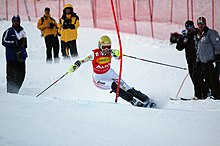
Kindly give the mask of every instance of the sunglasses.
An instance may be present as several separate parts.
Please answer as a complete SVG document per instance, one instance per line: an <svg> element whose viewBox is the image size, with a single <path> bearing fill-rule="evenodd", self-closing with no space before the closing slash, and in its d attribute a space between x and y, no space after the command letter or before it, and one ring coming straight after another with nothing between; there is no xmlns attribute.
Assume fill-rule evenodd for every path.
<svg viewBox="0 0 220 146"><path fill-rule="evenodd" d="M71 10L69 9L67 9L65 10L66 14L71 14Z"/></svg>
<svg viewBox="0 0 220 146"><path fill-rule="evenodd" d="M205 25L205 22L199 21L198 20L197 25Z"/></svg>
<svg viewBox="0 0 220 146"><path fill-rule="evenodd" d="M18 22L19 23L21 21L17 20L13 20L13 22Z"/></svg>

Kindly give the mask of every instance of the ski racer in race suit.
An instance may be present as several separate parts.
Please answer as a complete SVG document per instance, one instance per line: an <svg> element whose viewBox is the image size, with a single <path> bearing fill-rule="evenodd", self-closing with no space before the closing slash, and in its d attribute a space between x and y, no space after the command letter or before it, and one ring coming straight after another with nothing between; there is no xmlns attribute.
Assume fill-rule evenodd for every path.
<svg viewBox="0 0 220 146"><path fill-rule="evenodd" d="M116 93L118 81L117 82L118 76L115 71L111 68L111 65L112 57L119 60L120 58L120 52L116 49L111 49L111 39L107 36L102 36L99 40L98 44L98 48L95 49L83 59L78 60L69 68L68 73L74 72L75 70L79 68L81 64L86 63L84 62L92 61L93 69L93 82L97 87L102 89L111 90ZM148 107L152 108L156 107L156 104L146 95L132 88L128 85L122 80L121 79L120 84L119 96L130 103L135 106L142 107Z"/></svg>

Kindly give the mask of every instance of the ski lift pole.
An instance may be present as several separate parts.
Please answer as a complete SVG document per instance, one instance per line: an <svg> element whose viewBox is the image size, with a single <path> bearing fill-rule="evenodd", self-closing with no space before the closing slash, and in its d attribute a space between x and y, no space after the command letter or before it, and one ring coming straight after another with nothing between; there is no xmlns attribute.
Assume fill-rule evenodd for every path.
<svg viewBox="0 0 220 146"><path fill-rule="evenodd" d="M55 81L49 86L37 95L36 97L38 97L47 90L60 80L68 74L68 72L67 72L60 77L60 78Z"/></svg>
<svg viewBox="0 0 220 146"><path fill-rule="evenodd" d="M157 64L170 67L176 68L184 70L187 70L187 68L176 66L163 63L158 62L145 59L132 56L124 54L123 55L123 56L135 59L148 62Z"/></svg>

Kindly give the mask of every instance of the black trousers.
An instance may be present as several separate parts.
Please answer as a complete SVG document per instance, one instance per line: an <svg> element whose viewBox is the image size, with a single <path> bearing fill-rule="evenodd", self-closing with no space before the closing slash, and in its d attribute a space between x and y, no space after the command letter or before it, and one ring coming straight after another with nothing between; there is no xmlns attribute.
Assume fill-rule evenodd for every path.
<svg viewBox="0 0 220 146"><path fill-rule="evenodd" d="M6 83L7 88L7 92L12 93L18 93L23 83L25 77L26 71L25 66L25 62L18 62L14 61L16 62L7 62L6 67L6 75L7 85Z"/></svg>
<svg viewBox="0 0 220 146"><path fill-rule="evenodd" d="M194 73L196 69L196 61L191 61L193 62L188 62L188 69L191 80L194 86L194 95L199 98L202 99L208 98L207 97L208 92L209 94L209 90L206 83L205 84L204 77L205 79L204 73L200 72L199 72L195 74L199 74L199 78L198 80L197 76L194 76ZM199 80L200 80L199 87L200 85L199 89L197 86L198 82L197 84L198 81Z"/></svg>
<svg viewBox="0 0 220 146"><path fill-rule="evenodd" d="M59 56L59 41L57 36L51 35L49 35L45 37L46 51L46 56L47 60L51 60L52 58L52 51L53 49L53 54L54 58L58 58Z"/></svg>
<svg viewBox="0 0 220 146"><path fill-rule="evenodd" d="M65 57L69 57L69 52L70 50L70 55L73 57L77 57L78 55L77 49L76 40L71 40L73 41L69 41L67 42L61 41L61 48L62 56Z"/></svg>
<svg viewBox="0 0 220 146"><path fill-rule="evenodd" d="M217 69L214 67L213 62L214 61L210 61L206 63L203 63L199 62L196 64L195 71L193 74L194 81L195 85L196 94L195 96L199 98L202 97L201 93L202 95L203 86L202 81L205 80L205 85L206 83L207 88L211 90L211 95L217 99L219 99L220 97L220 86L217 73Z"/></svg>
<svg viewBox="0 0 220 146"><path fill-rule="evenodd" d="M192 62L188 62L188 69L190 77L194 85L193 74L195 69L196 63L196 61Z"/></svg>

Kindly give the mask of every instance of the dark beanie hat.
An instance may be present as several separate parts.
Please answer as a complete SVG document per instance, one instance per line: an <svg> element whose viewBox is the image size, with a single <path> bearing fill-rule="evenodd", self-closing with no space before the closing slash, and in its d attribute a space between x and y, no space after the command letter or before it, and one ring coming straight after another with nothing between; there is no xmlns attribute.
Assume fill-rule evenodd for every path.
<svg viewBox="0 0 220 146"><path fill-rule="evenodd" d="M185 23L185 27L187 30L191 28L194 28L194 22L190 20L187 20Z"/></svg>
<svg viewBox="0 0 220 146"><path fill-rule="evenodd" d="M12 23L14 20L18 20L20 23L21 20L19 15L14 15L12 18Z"/></svg>
<svg viewBox="0 0 220 146"><path fill-rule="evenodd" d="M50 11L50 8L48 7L46 7L44 11Z"/></svg>

